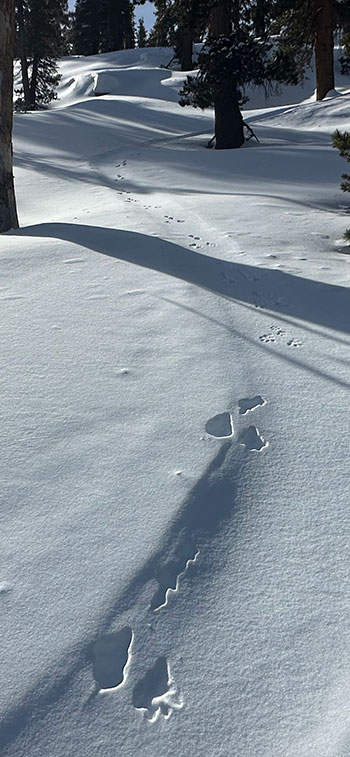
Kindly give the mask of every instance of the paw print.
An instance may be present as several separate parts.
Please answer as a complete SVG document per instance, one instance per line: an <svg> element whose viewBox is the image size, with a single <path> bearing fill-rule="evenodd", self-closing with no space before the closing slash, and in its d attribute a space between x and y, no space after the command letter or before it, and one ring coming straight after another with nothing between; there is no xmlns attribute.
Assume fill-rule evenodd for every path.
<svg viewBox="0 0 350 757"><path fill-rule="evenodd" d="M264 343L271 343L276 342L276 337L274 334L270 333L268 334L266 334L259 336L259 340Z"/></svg>

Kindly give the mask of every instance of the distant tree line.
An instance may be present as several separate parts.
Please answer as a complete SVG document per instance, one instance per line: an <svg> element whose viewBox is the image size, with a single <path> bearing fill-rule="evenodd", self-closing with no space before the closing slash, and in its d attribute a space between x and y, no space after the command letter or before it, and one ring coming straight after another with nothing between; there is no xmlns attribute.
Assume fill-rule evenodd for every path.
<svg viewBox="0 0 350 757"><path fill-rule="evenodd" d="M15 0L17 34L16 43L16 54L19 59L21 68L21 85L18 89L17 107L25 109L33 109L44 106L54 99L59 77L57 67L57 58L65 52L64 43L64 32L67 15L67 0Z"/></svg>
<svg viewBox="0 0 350 757"><path fill-rule="evenodd" d="M134 7L131 0L77 0L76 5L72 31L72 41L74 53L84 55L90 55L135 47L135 36Z"/></svg>
<svg viewBox="0 0 350 757"><path fill-rule="evenodd" d="M28 109L41 107L54 98L58 81L57 60L63 54L92 55L140 46L166 46L174 49L174 57L182 71L191 71L195 64L199 69L198 75L189 77L182 91L180 104L198 107L214 107L216 115L216 147L235 147L244 140L239 109L245 101L244 87L249 83L265 87L267 93L280 84L294 84L302 81L306 67L315 53L317 99L322 99L334 86L333 53L335 31L339 29L350 30L350 0L155 0L155 23L148 35L142 17L135 29L134 6L145 0L77 0L74 13L68 13L67 0L15 0L17 31L17 55L21 63L22 80L18 100L18 106ZM193 57L194 42L203 42L203 48L197 60ZM229 143L222 130L229 120L231 124L224 131L232 130Z"/></svg>

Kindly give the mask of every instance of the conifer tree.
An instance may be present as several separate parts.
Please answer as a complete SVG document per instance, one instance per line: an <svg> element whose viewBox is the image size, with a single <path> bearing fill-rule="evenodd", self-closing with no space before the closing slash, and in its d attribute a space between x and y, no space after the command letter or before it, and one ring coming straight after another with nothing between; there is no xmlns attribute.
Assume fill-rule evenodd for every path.
<svg viewBox="0 0 350 757"><path fill-rule="evenodd" d="M135 47L134 10L131 0L99 0L100 20L99 29L100 33L99 52L108 52Z"/></svg>
<svg viewBox="0 0 350 757"><path fill-rule="evenodd" d="M207 13L204 5L204 15L203 12L203 5L202 0L175 0L174 6L175 12L175 16L176 32L174 49L176 58L179 60L181 71L187 71L193 69L193 63L192 59L193 51L193 44L199 37L203 35L207 26Z"/></svg>
<svg viewBox="0 0 350 757"><path fill-rule="evenodd" d="M243 120L240 107L248 100L244 94L244 87L249 83L263 87L267 90L273 86L273 82L297 83L297 74L293 60L285 53L264 39L256 37L251 22L252 3L238 0L221 0L209 8L209 28L208 39L199 56L199 72L197 77L189 76L180 94L180 105L190 105L204 109L213 106L215 114L215 136L217 149L239 148L244 142Z"/></svg>
<svg viewBox="0 0 350 757"><path fill-rule="evenodd" d="M74 13L69 11L68 10L68 1L67 5L64 9L61 17L60 26L60 30L58 47L59 57L67 56L71 55L73 51L73 31Z"/></svg>
<svg viewBox="0 0 350 757"><path fill-rule="evenodd" d="M316 100L322 100L330 90L334 89L334 34L337 29L343 28L350 23L350 0L272 0L271 7L275 16L275 30L280 34L284 48L293 53L295 60L299 62L299 69L301 73L310 62L313 54L315 54L316 80Z"/></svg>
<svg viewBox="0 0 350 757"><path fill-rule="evenodd" d="M98 0L76 0L75 14L73 26L73 38L74 52L79 55L96 55L99 51L99 33L100 17Z"/></svg>
<svg viewBox="0 0 350 757"><path fill-rule="evenodd" d="M137 29L137 33L136 38L138 47L141 48L145 47L147 44L147 34L144 22L144 18L143 20L142 16L139 20Z"/></svg>
<svg viewBox="0 0 350 757"><path fill-rule="evenodd" d="M61 28L62 18L67 6L66 0L17 0L17 13L18 45L22 74L22 97L17 102L18 106L32 109L43 107L56 97L56 88L60 78L57 68L57 62L61 41Z"/></svg>
<svg viewBox="0 0 350 757"><path fill-rule="evenodd" d="M158 46L160 47L173 46L176 39L175 27L176 25L176 15L175 4L170 0L155 0L154 4L155 8L155 22L149 34L148 44L151 46Z"/></svg>
<svg viewBox="0 0 350 757"><path fill-rule="evenodd" d="M74 50L77 54L90 55L135 47L134 9L132 0L77 0L75 16L73 28Z"/></svg>
<svg viewBox="0 0 350 757"><path fill-rule="evenodd" d="M334 32L335 20L334 16L335 10L335 5L332 0L312 0L312 10L315 20L315 37L314 41L315 51L316 79L316 100L322 100L327 94L327 93L335 88L334 69Z"/></svg>
<svg viewBox="0 0 350 757"><path fill-rule="evenodd" d="M13 61L15 49L15 15L14 0L2 0L0 7L0 101L1 105L0 112L0 233L18 227L18 222L14 189L12 165L12 134L13 112Z"/></svg>

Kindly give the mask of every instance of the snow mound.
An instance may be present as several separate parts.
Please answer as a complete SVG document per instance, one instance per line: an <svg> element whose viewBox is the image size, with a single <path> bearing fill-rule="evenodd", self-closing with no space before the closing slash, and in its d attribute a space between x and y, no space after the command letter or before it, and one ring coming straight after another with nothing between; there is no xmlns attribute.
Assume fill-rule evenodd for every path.
<svg viewBox="0 0 350 757"><path fill-rule="evenodd" d="M121 51L86 57L77 56L62 59L60 63L61 82L58 88L58 100L56 107L79 101L92 96L113 95L125 95L147 97L173 101L177 99L177 93L170 87L165 93L161 84L172 77L172 72L165 69L173 52L167 48L141 48L132 50Z"/></svg>
<svg viewBox="0 0 350 757"><path fill-rule="evenodd" d="M301 128L304 130L319 130L327 133L331 133L337 128L344 130L350 128L349 100L348 93L341 93L338 91L334 91L327 96L323 101L316 101L314 97L306 102L301 103L278 114L274 114L269 118L264 119L265 124L270 123L278 126L290 128Z"/></svg>

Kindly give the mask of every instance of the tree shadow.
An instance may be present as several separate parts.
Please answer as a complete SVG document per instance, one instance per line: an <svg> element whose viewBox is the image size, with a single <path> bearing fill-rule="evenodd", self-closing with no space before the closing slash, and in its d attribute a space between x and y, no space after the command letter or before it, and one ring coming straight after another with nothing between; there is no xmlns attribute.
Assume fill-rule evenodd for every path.
<svg viewBox="0 0 350 757"><path fill-rule="evenodd" d="M158 567L167 557L174 542L181 544L186 539L188 534L201 544L203 539L212 541L232 514L235 504L236 481L240 462L235 460L235 453L231 443L224 443L202 477L191 490L178 515L170 525L167 532L164 536L162 546L144 563L100 620L98 625L100 638L110 633L112 624L137 602L146 584L156 577ZM65 651L65 657L57 661L55 667L43 675L22 696L20 703L3 714L0 726L0 746L2 750L14 743L22 732L33 727L34 722L42 721L57 703L66 696L75 679L84 668L91 664L91 643ZM71 661L67 667L67 659ZM91 698L85 703L90 704Z"/></svg>
<svg viewBox="0 0 350 757"><path fill-rule="evenodd" d="M297 319L307 324L311 323L346 334L350 332L350 290L344 287L303 278L274 269L258 268L236 262L230 262L202 254L165 240L130 231L81 224L50 223L31 226L7 233L13 235L60 239L111 257L166 274L195 285L223 297Z"/></svg>

